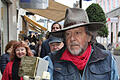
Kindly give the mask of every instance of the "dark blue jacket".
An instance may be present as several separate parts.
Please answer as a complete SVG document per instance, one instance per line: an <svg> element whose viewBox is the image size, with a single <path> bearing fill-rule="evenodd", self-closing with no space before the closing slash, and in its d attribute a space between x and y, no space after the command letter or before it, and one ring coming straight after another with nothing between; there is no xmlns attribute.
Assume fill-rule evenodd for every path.
<svg viewBox="0 0 120 80"><path fill-rule="evenodd" d="M51 79L49 80L118 80L118 74L114 58L113 57L109 51L102 50L99 48L95 46L93 46L92 52L88 62L84 70L82 75L81 76L80 72L77 68L71 61L61 60L60 59L62 55L62 54L66 48L64 48L60 51L59 51L56 53L51 53L51 55L49 56L45 56L47 57L43 58L49 61L49 65L48 70L50 73Z"/></svg>
<svg viewBox="0 0 120 80"><path fill-rule="evenodd" d="M43 41L42 45L41 46L41 50L40 57L42 58L48 55L48 53L50 53L49 40L48 38L47 40Z"/></svg>
<svg viewBox="0 0 120 80"><path fill-rule="evenodd" d="M7 64L10 60L10 55L7 53L6 53L2 55L0 61L0 65L1 73L3 74L5 68Z"/></svg>

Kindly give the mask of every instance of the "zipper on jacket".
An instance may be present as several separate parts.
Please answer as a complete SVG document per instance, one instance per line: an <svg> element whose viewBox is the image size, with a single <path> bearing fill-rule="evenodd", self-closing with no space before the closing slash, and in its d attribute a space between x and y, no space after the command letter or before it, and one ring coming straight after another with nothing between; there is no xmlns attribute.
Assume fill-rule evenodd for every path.
<svg viewBox="0 0 120 80"><path fill-rule="evenodd" d="M87 63L86 64L85 69L84 67L83 73L81 79L82 80L86 79L84 78L85 74L86 66L87 68L88 63L93 52L93 47L91 50L91 53Z"/></svg>

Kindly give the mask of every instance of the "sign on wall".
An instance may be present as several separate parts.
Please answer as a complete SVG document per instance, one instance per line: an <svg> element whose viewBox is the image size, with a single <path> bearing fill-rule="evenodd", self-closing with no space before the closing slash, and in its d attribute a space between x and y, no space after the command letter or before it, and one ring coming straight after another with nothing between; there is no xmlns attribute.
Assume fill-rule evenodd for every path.
<svg viewBox="0 0 120 80"><path fill-rule="evenodd" d="M35 9L46 9L48 6L48 0L20 0L20 2L19 3L21 8Z"/></svg>
<svg viewBox="0 0 120 80"><path fill-rule="evenodd" d="M119 21L117 17L112 17L114 18L107 18L107 22L110 22L108 21L113 22L118 22Z"/></svg>

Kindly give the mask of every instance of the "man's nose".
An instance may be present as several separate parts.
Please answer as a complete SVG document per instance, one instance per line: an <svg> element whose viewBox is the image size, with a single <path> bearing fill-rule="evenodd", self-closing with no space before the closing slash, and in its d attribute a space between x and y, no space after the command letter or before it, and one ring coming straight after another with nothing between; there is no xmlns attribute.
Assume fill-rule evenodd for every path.
<svg viewBox="0 0 120 80"><path fill-rule="evenodd" d="M75 36L76 35L72 34L70 40L73 41L75 40Z"/></svg>

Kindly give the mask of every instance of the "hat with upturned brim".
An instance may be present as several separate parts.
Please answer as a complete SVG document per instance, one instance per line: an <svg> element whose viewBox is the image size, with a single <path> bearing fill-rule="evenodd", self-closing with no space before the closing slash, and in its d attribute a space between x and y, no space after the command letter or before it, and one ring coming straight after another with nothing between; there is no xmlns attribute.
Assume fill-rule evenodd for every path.
<svg viewBox="0 0 120 80"><path fill-rule="evenodd" d="M98 30L105 25L101 22L89 22L88 16L85 10L84 10L80 8L68 8L66 11L64 25L63 29L60 30L55 32L52 32L49 34L58 35L59 38L59 34L60 34L64 35L61 33L63 33L67 30L80 27L87 27L89 31L93 31L93 32Z"/></svg>

